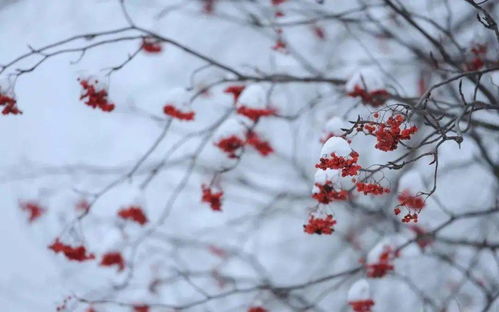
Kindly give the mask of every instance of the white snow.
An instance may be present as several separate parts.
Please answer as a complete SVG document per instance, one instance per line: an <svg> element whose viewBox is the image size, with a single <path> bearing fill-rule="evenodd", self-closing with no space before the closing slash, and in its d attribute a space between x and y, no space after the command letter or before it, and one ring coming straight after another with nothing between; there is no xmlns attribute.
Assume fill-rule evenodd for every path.
<svg viewBox="0 0 499 312"><path fill-rule="evenodd" d="M393 243L392 239L388 238L384 238L373 247L370 251L367 256L367 263L369 264L378 263L379 259L379 258L388 246L389 247L393 248Z"/></svg>
<svg viewBox="0 0 499 312"><path fill-rule="evenodd" d="M353 91L355 86L358 85L363 88L367 87L367 90L371 90L380 89L384 88L384 84L381 78L381 74L379 69L375 68L363 68L353 74L347 82L345 86L346 91L349 92Z"/></svg>
<svg viewBox="0 0 499 312"><path fill-rule="evenodd" d="M314 182L320 184L324 184L328 181L334 182L338 182L339 178L341 174L340 170L332 169L321 170L323 169L317 169L314 178Z"/></svg>
<svg viewBox="0 0 499 312"><path fill-rule="evenodd" d="M324 130L327 134L332 134L336 136L341 136L343 133L342 128L348 128L348 124L345 120L340 117L336 116L331 117L326 123Z"/></svg>
<svg viewBox="0 0 499 312"><path fill-rule="evenodd" d="M499 72L497 71L493 72L490 75L491 82L497 87L499 88Z"/></svg>
<svg viewBox="0 0 499 312"><path fill-rule="evenodd" d="M207 67L199 70L193 75L192 83L191 87L194 87L198 91L207 86L219 81L223 79L232 79L235 77L229 77L226 72L218 68L211 67Z"/></svg>
<svg viewBox="0 0 499 312"><path fill-rule="evenodd" d="M210 89L209 97L200 96L195 100L196 122L174 123L161 143L131 179L139 186L172 148L188 134L197 134L174 152L142 194L147 200L147 205L126 181L108 192L92 207L91 212L75 230L75 234L84 238L86 247L98 257L107 250L120 249L128 262L129 246L143 234L144 227L116 218L117 210L132 204L141 204L152 226L177 190L179 194L163 227L140 246L131 287L115 293L113 286L123 281L114 268L99 267L99 260L76 264L46 248L70 223L77 213L73 207L79 198L98 192L128 172L149 149L163 129L163 107L169 101L180 109L199 88L222 78L235 82L238 76L215 67L169 44L153 58L142 52L109 80L103 75L109 67L119 65L140 46L141 39L110 44L88 51L78 63L79 53L58 55L18 79L15 90L22 116L1 116L0 129L4 134L0 195L3 211L0 223L0 243L5 251L0 258L0 311L53 311L66 295L74 293L91 300L111 298L118 302L166 302L176 305L196 300L198 294L181 279L150 294L147 286L156 278L165 279L181 271L188 274L220 268L220 259L206 255L206 244L215 244L252 255L269 273L268 278L288 287L348 269L358 256L346 251L334 257L317 256L312 271L308 259L319 250L341 250L343 241L336 235L320 238L302 233L307 204L293 196L309 195L318 154L320 136L332 116L345 116L346 121L370 115L370 106L352 106L353 99L343 99L336 86L326 83L276 83L268 100L269 83L249 83L248 87L260 89L242 97L237 105L277 108L282 117L300 114L296 120L263 117L255 131L268 135L280 156L264 159L259 156L230 159L212 141L231 134L244 138L246 117L234 113L204 147L190 170L191 158L210 131L197 135L201 129L210 129L229 107L234 108L233 97L224 93L225 83ZM265 76L277 73L299 77L316 77L313 66L325 77L348 78L355 70L362 69L349 81L351 90L362 74L369 90L386 87L386 79L378 69L364 71L372 63L368 51L408 90L396 87L404 95L414 95L420 68L419 62L399 63L411 58L411 53L388 40L359 33L360 42L333 23L324 24L331 39L317 45L307 26L285 29L297 52L285 55L270 51L273 41L247 25L216 17L226 13L244 22L251 13L266 23L274 23L267 10L259 10L248 3L246 12L226 1L217 1L215 15L201 13L202 1L178 1L182 5L163 18L153 18L169 1L125 1L133 20L146 29L151 29L248 76ZM75 35L126 27L117 1L19 1L0 1L0 37L10 48L0 50L1 65L29 51L27 43L36 49ZM447 142L439 149L442 170L436 195L456 213L494 206L496 181L490 171L477 160L477 148L472 140L465 140L460 148L455 142ZM396 268L435 299L451 294L453 289L441 288L442 279L461 280L461 273L422 254L415 243L404 249ZM400 246L399 235L406 241L415 237L410 231L396 232L389 219L365 225L362 214L347 207L333 211L342 229L352 231L367 250L376 245L378 231L394 239L372 249L371 258L377 261L384 246ZM368 280L378 311L391 311L395 305L400 312L412 312L421 298L392 278ZM108 88L116 109L112 114L90 109L79 100L80 86L76 80L80 68L99 79L98 88ZM494 235L493 216L465 219L446 229L446 237L483 240ZM225 192L223 213L214 213L200 201L200 186L226 168L234 168L216 178ZM352 1L326 1L322 4L288 1L291 10L285 10L291 21L310 9L320 12L344 12L353 8ZM201 305L199 309L233 309L257 305L278 309L273 299L262 297L264 304L252 296L242 294ZM356 136L350 146L361 154L366 165L386 163L394 157L373 148L372 137ZM236 254L221 269L220 274L262 282L260 276ZM323 311L345 310L347 293L358 275L316 304ZM42 198L48 212L31 225L19 208L18 201ZM455 261L468 264L476 254L464 247L436 244L432 247L443 253L456 251ZM421 213L429 231L448 219L432 200L435 207ZM477 270L489 273L490 280L497 280L496 264L487 252L477 259ZM413 169L431 185L433 167L423 158ZM445 6L410 3L437 18L444 18ZM457 297L481 298L481 290L466 282ZM456 3L451 9L458 20L474 12L472 7ZM483 27L473 22L460 35L460 41L479 34ZM487 73L482 80L494 92L499 84L499 73ZM483 131L483 142L492 156L497 150L497 142ZM108 304L95 306L98 311L128 311L132 308ZM393 20L379 18L399 36L408 35L404 27L393 27ZM391 12L380 6L371 8L373 17L385 17ZM475 118L495 124L497 117L478 111ZM480 309L482 302L465 300L460 309ZM80 47L97 42L98 38L71 43L66 48ZM429 47L421 36L412 36L411 41L425 50ZM41 56L37 56L10 69L31 67ZM387 195L385 207L390 213L398 201ZM343 147L345 153L350 151L345 141L334 139L332 148ZM387 171L387 177L393 185L398 183L397 171ZM316 181L328 180L331 172L320 170ZM332 212L329 206L313 211L318 217ZM292 199L274 202L275 195L290 193ZM352 177L339 178L343 189L347 189ZM463 84L465 96L472 95L472 84ZM177 187L187 173L189 178L180 192ZM166 255L178 252L182 264ZM447 310L460 311L454 299ZM3 89L12 90L13 84L0 84ZM81 304L74 311L85 311L88 306ZM351 296L362 293L361 283ZM62 241L73 242L68 235L61 236ZM437 95L445 99L445 89ZM194 70L205 68L193 77ZM317 106L307 106L317 99ZM371 50L361 49L359 42Z"/></svg>
<svg viewBox="0 0 499 312"><path fill-rule="evenodd" d="M274 58L275 65L274 72L277 73L290 73L288 72L292 71L296 72L301 70L301 66L299 63L296 59L296 58L290 55L281 53L279 52L273 51L272 55Z"/></svg>
<svg viewBox="0 0 499 312"><path fill-rule="evenodd" d="M399 193L401 191L408 190L415 194L416 193L424 190L424 183L420 173L415 170L410 170L404 174L400 179L399 182L398 189Z"/></svg>
<svg viewBox="0 0 499 312"><path fill-rule="evenodd" d="M0 94L3 94L9 96L13 96L13 85L11 81L10 82L8 78L1 78L0 81Z"/></svg>
<svg viewBox="0 0 499 312"><path fill-rule="evenodd" d="M238 100L237 107L243 106L254 109L266 109L266 93L263 87L257 84L253 84L246 87L241 94Z"/></svg>
<svg viewBox="0 0 499 312"><path fill-rule="evenodd" d="M321 150L321 157L330 157L331 154L334 153L338 156L345 157L347 157L351 152L352 151L349 144L345 139L338 137L330 137L324 144Z"/></svg>
<svg viewBox="0 0 499 312"><path fill-rule="evenodd" d="M159 117L164 117L165 115L163 111L164 106L168 104L183 112L188 112L192 111L189 101L192 93L181 87L174 87L170 89L165 89L158 85L145 88L141 88L132 94L132 101L133 105L149 114Z"/></svg>
<svg viewBox="0 0 499 312"><path fill-rule="evenodd" d="M341 175L341 171L340 170L332 169L321 170L323 169L317 169L315 174L314 176L314 185L312 187L312 194L315 194L320 192L319 188L315 185L316 183L319 184L324 185L325 183L329 181L335 184L339 183Z"/></svg>
<svg viewBox="0 0 499 312"><path fill-rule="evenodd" d="M169 104L167 105L172 105L179 110L184 111L182 112L190 111L190 94L185 88L177 87L172 89L168 92L163 100L164 100L164 105Z"/></svg>
<svg viewBox="0 0 499 312"><path fill-rule="evenodd" d="M368 283L365 279L361 279L357 281L350 287L347 296L348 303L349 302L359 301L371 299L370 287Z"/></svg>
<svg viewBox="0 0 499 312"><path fill-rule="evenodd" d="M229 137L234 135L242 139L244 139L246 135L247 129L247 128L239 119L234 117L227 120L217 129L214 135L214 138L215 142L220 140L221 139Z"/></svg>
<svg viewBox="0 0 499 312"><path fill-rule="evenodd" d="M107 80L105 77L101 77L96 75L80 74L79 77L80 81L88 81L88 83L94 86L96 91L105 90L107 90L109 85ZM85 93L84 89L80 92Z"/></svg>

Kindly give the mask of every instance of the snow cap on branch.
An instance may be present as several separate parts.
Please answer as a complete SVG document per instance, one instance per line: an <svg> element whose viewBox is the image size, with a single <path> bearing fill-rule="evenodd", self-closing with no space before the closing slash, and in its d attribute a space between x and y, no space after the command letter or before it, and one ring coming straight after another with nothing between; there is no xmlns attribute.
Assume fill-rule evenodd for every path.
<svg viewBox="0 0 499 312"><path fill-rule="evenodd" d="M78 76L78 80L81 81L87 81L88 83L93 85L96 91L105 90L109 89L109 85L106 78L98 75L86 74L82 74ZM82 91L82 95L84 93L83 89Z"/></svg>
<svg viewBox="0 0 499 312"><path fill-rule="evenodd" d="M326 158L331 156L332 152L336 154L336 156L347 157L352 151L349 144L345 139L338 137L331 137L326 141L321 150L321 156Z"/></svg>
<svg viewBox="0 0 499 312"><path fill-rule="evenodd" d="M389 238L384 238L373 247L369 252L367 256L367 264L377 263L382 255L383 255L388 248L392 250L396 249L395 248L395 243L393 239Z"/></svg>
<svg viewBox="0 0 499 312"><path fill-rule="evenodd" d="M164 99L163 99L165 102L175 106L175 107L181 109L179 108L185 107L190 105L190 92L189 92L184 88L180 87L176 87L170 90L169 90Z"/></svg>
<svg viewBox="0 0 499 312"><path fill-rule="evenodd" d="M190 98L189 94L186 89L179 88L175 88L169 92L166 98L166 103L163 109L164 114L176 119L184 121L190 121L194 120L195 112L191 110L190 105Z"/></svg>
<svg viewBox="0 0 499 312"><path fill-rule="evenodd" d="M317 169L315 174L314 177L314 184L312 188L312 194L316 194L321 192L320 188L316 184L323 185L327 185L330 181L333 185L339 183L339 182L341 175L341 170L333 169L329 169L329 168L325 170L319 169Z"/></svg>
<svg viewBox="0 0 499 312"><path fill-rule="evenodd" d="M246 126L239 120L236 118L231 118L223 122L221 126L217 129L214 135L214 140L217 141L224 138L231 136L236 136L242 139L244 139L247 131L248 130Z"/></svg>
<svg viewBox="0 0 499 312"><path fill-rule="evenodd" d="M241 94L238 100L237 107L243 106L254 109L262 109L266 108L266 93L264 89L261 85L253 84L246 87Z"/></svg>
<svg viewBox="0 0 499 312"><path fill-rule="evenodd" d="M370 287L366 279L361 279L357 281L350 287L350 288L347 295L347 300L350 302L361 301L371 299L371 296Z"/></svg>
<svg viewBox="0 0 499 312"><path fill-rule="evenodd" d="M244 146L246 142L246 138L247 128L241 121L236 118L232 118L225 121L216 131L213 138L213 144L230 159L236 159L240 157ZM226 161L222 161L219 165L223 165ZM219 161L223 159L226 158L220 158Z"/></svg>
<svg viewBox="0 0 499 312"><path fill-rule="evenodd" d="M314 177L314 183L324 184L329 181L335 183L335 182L339 182L339 178L341 175L341 170L331 169L321 170L323 169L317 169L315 174Z"/></svg>
<svg viewBox="0 0 499 312"><path fill-rule="evenodd" d="M276 112L273 108L268 107L267 102L268 104L266 93L263 87L257 84L253 84L244 88L237 100L236 106L237 110L235 111L241 116L245 116L241 120L246 124L251 125L256 122L262 117L271 116Z"/></svg>

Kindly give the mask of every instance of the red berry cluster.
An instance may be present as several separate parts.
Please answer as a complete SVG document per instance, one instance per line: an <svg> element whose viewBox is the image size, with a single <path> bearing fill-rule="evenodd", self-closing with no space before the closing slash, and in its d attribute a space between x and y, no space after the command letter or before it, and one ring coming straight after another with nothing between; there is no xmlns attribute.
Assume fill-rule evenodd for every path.
<svg viewBox="0 0 499 312"><path fill-rule="evenodd" d="M386 101L390 97L390 93L384 89L379 89L368 91L360 86L355 84L354 90L346 94L351 97L360 97L363 104L372 106L373 107L378 107L384 105Z"/></svg>
<svg viewBox="0 0 499 312"><path fill-rule="evenodd" d="M94 82L87 80L82 80L78 79L84 91L84 93L80 96L80 100L85 100L85 104L93 108L93 109L98 108L105 112L109 112L114 111L115 105L109 102L108 98L108 94L107 90L103 89L98 90L95 84L99 82L97 80Z"/></svg>
<svg viewBox="0 0 499 312"><path fill-rule="evenodd" d="M483 55L487 53L487 46L483 44L476 44L471 48L471 52L475 55Z"/></svg>
<svg viewBox="0 0 499 312"><path fill-rule="evenodd" d="M397 149L398 143L402 140L409 140L414 133L419 129L415 126L403 129L399 128L405 121L405 117L401 115L397 114L397 115L389 117L385 123L368 123L368 124L359 126L357 129L359 131L367 130L367 134L376 135L377 143L374 148L384 151L391 151Z"/></svg>
<svg viewBox="0 0 499 312"><path fill-rule="evenodd" d="M249 312L268 312L268 310L260 306L254 306L256 307L251 307L246 311Z"/></svg>
<svg viewBox="0 0 499 312"><path fill-rule="evenodd" d="M366 195L368 194L377 195L381 195L384 193L389 193L391 189L385 188L378 184L366 183L359 182L356 184L356 188L358 192L363 192L365 196Z"/></svg>
<svg viewBox="0 0 499 312"><path fill-rule="evenodd" d="M149 306L145 305L136 305L132 308L134 308L134 312L149 312Z"/></svg>
<svg viewBox="0 0 499 312"><path fill-rule="evenodd" d="M321 26L313 26L313 32L316 37L321 40L325 40L326 38L326 34L324 28L320 27Z"/></svg>
<svg viewBox="0 0 499 312"><path fill-rule="evenodd" d="M190 112L183 112L179 110L174 106L170 104L166 104L163 109L164 113L165 114L177 119L181 120L190 121L194 120L195 114L196 113L192 111Z"/></svg>
<svg viewBox="0 0 499 312"><path fill-rule="evenodd" d="M252 108L242 105L237 108L236 112L241 115L246 116L254 122L258 121L260 117L270 116L276 113L275 109L258 109ZM246 87L243 85L232 85L227 87L223 93L232 94L235 103L237 102L240 96Z"/></svg>
<svg viewBox="0 0 499 312"><path fill-rule="evenodd" d="M236 102L241 94L245 88L245 86L243 85L231 85L233 86L228 86L224 91L224 93L231 94L232 94L233 98L234 98L234 102Z"/></svg>
<svg viewBox="0 0 499 312"><path fill-rule="evenodd" d="M315 185L319 190L319 192L312 195L312 197L322 204L328 204L334 201L342 201L348 199L348 191L342 190L337 191L335 190L332 182L328 181L324 184L315 183Z"/></svg>
<svg viewBox="0 0 499 312"><path fill-rule="evenodd" d="M19 110L16 105L17 101L12 97L0 93L0 106L4 106L2 113L3 115L14 114L12 115L22 114L22 111Z"/></svg>
<svg viewBox="0 0 499 312"><path fill-rule="evenodd" d="M202 197L201 201L205 203L208 203L213 211L221 211L221 201L224 194L224 192L223 191L217 192L213 192L210 187L206 186L207 185L202 185Z"/></svg>
<svg viewBox="0 0 499 312"><path fill-rule="evenodd" d="M371 278L380 278L385 276L388 272L393 270L394 268L393 264L391 263L394 257L394 253L391 247L385 246L383 251L378 258L378 262L366 264L367 276Z"/></svg>
<svg viewBox="0 0 499 312"><path fill-rule="evenodd" d="M146 52L152 54L156 54L161 52L162 51L162 47L159 41L155 39L151 38L144 38L142 42L142 49Z"/></svg>
<svg viewBox="0 0 499 312"><path fill-rule="evenodd" d="M420 196L415 196L410 193L409 190L405 190L398 195L399 206L403 206L411 210L416 210L416 212L409 211L402 219L402 223L408 223L412 222L417 223L418 221L418 214L425 205L424 199ZM401 212L401 209L397 206L394 210L394 214L398 216Z"/></svg>
<svg viewBox="0 0 499 312"><path fill-rule="evenodd" d="M42 216L45 211L45 209L41 207L38 203L34 202L22 202L24 203L20 203L20 206L21 210L26 211L29 213L29 217L28 221L31 223Z"/></svg>
<svg viewBox="0 0 499 312"><path fill-rule="evenodd" d="M354 312L371 312L371 308L374 304L374 301L371 299L367 299L365 300L360 300L348 302Z"/></svg>
<svg viewBox="0 0 499 312"><path fill-rule="evenodd" d="M419 222L418 221L418 214L416 213L407 213L402 219L401 221L404 223L410 223L411 221L415 223Z"/></svg>
<svg viewBox="0 0 499 312"><path fill-rule="evenodd" d="M361 166L357 164L359 156L357 152L352 151L350 154L350 158L345 158L340 156L336 156L333 152L330 157L326 158L320 158L320 162L314 166L322 170L331 169L342 169L342 177L349 176L354 176L358 174L358 172L361 168Z"/></svg>
<svg viewBox="0 0 499 312"><path fill-rule="evenodd" d="M139 206L129 206L131 207L120 209L122 210L118 211L118 216L124 219L127 219L135 222L141 225L147 224L148 220L141 207Z"/></svg>
<svg viewBox="0 0 499 312"><path fill-rule="evenodd" d="M273 149L268 142L261 139L256 133L252 131L248 131L246 143L254 148L264 157L270 154L274 151Z"/></svg>
<svg viewBox="0 0 499 312"><path fill-rule="evenodd" d="M224 259L225 257L226 259L228 255L227 252L223 248L213 245L209 245L208 248L209 252L218 257Z"/></svg>
<svg viewBox="0 0 499 312"><path fill-rule="evenodd" d="M271 0L271 2L273 6L277 6L282 4L288 0Z"/></svg>
<svg viewBox="0 0 499 312"><path fill-rule="evenodd" d="M79 211L85 212L89 210L91 205L90 204L87 200L83 199L76 203L75 209Z"/></svg>
<svg viewBox="0 0 499 312"><path fill-rule="evenodd" d="M324 218L315 218L314 216L310 216L310 217L307 224L303 226L304 228L304 232L308 233L309 234L316 234L320 235L322 234L329 235L333 233L331 232L334 232L333 226L337 223L336 220L334 220L332 215L328 215Z"/></svg>
<svg viewBox="0 0 499 312"><path fill-rule="evenodd" d="M400 208L398 207L397 206L394 210L394 214L397 215L399 215L401 212Z"/></svg>
<svg viewBox="0 0 499 312"><path fill-rule="evenodd" d="M228 155L229 158L238 158L238 155L235 153L238 151L245 145L245 141L237 136L236 135L232 135L221 139L221 140L215 143L215 145Z"/></svg>
<svg viewBox="0 0 499 312"><path fill-rule="evenodd" d="M421 249L423 250L427 247L433 243L433 238L429 237L427 232L421 227L416 225L411 225L410 228L416 235L416 242Z"/></svg>
<svg viewBox="0 0 499 312"><path fill-rule="evenodd" d="M93 259L96 257L92 254L87 252L86 248L83 246L78 246L74 247L63 243L57 238L48 248L52 250L56 253L63 253L69 260L78 261L84 261Z"/></svg>
<svg viewBox="0 0 499 312"><path fill-rule="evenodd" d="M274 109L255 109L244 106L241 106L237 108L237 113L241 115L243 115L247 117L253 121L256 122L258 121L260 117L269 116L270 116L276 113Z"/></svg>
<svg viewBox="0 0 499 312"><path fill-rule="evenodd" d="M272 46L272 49L279 52L284 53L288 52L287 51L287 46L285 42L280 38L278 38L274 46Z"/></svg>
<svg viewBox="0 0 499 312"><path fill-rule="evenodd" d="M479 57L476 57L466 64L466 70L469 71L476 71L482 68L485 64L484 60L483 59Z"/></svg>
<svg viewBox="0 0 499 312"><path fill-rule="evenodd" d="M274 15L276 18L280 18L285 16L285 13L284 12L280 10L276 10L274 14Z"/></svg>
<svg viewBox="0 0 499 312"><path fill-rule="evenodd" d="M248 131L244 140L235 135L223 138L214 144L229 156L229 158L238 158L239 156L237 153L240 149L246 145L252 146L254 148L264 157L274 152L273 148L268 142L261 139L258 134L252 131Z"/></svg>
<svg viewBox="0 0 499 312"><path fill-rule="evenodd" d="M125 267L125 264L124 259L120 252L108 252L103 255L100 264L101 266L105 266L109 267L110 266L114 266L114 265L118 267L118 271L123 271Z"/></svg>
<svg viewBox="0 0 499 312"><path fill-rule="evenodd" d="M399 194L398 199L399 203L401 206L405 206L411 209L417 210L421 210L425 206L425 202L421 196L415 196L410 194L409 190L404 190L403 192Z"/></svg>
<svg viewBox="0 0 499 312"><path fill-rule="evenodd" d="M215 1L217 0L203 0L203 12L207 14L212 14L215 8Z"/></svg>
<svg viewBox="0 0 499 312"><path fill-rule="evenodd" d="M474 56L473 57L470 61L465 64L465 67L467 71L475 71L481 69L485 64L484 58L487 52L487 48L485 45L481 44L477 44L471 48L471 51Z"/></svg>

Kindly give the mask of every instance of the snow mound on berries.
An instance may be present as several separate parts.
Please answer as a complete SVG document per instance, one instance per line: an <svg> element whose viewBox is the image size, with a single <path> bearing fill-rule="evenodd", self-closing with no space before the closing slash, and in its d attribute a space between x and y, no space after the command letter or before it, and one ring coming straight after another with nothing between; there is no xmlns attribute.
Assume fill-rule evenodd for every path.
<svg viewBox="0 0 499 312"><path fill-rule="evenodd" d="M142 89L136 93L133 97L134 106L156 117L164 117L164 105L171 105L180 111L184 112L191 111L190 106L190 99L193 94L182 87L175 87L168 89L156 85Z"/></svg>
<svg viewBox="0 0 499 312"><path fill-rule="evenodd" d="M336 155L336 156L347 157L351 152L352 151L349 144L345 139L337 137L330 137L324 144L321 150L321 156L324 157L328 157L333 153L337 154Z"/></svg>
<svg viewBox="0 0 499 312"><path fill-rule="evenodd" d="M286 74L290 72L294 72L298 75L299 74L305 74L307 73L302 67L295 57L290 55L281 53L279 52L273 51L274 60L275 64L273 68L274 73L279 73Z"/></svg>
<svg viewBox="0 0 499 312"><path fill-rule="evenodd" d="M381 255L385 252L386 248L391 248L393 251L395 245L393 240L389 238L384 238L373 247L370 251L367 256L367 264L377 263L378 262Z"/></svg>
<svg viewBox="0 0 499 312"><path fill-rule="evenodd" d="M367 300L371 298L370 287L368 283L365 279L363 279L356 281L350 288L347 295L347 297L348 301L351 302Z"/></svg>
<svg viewBox="0 0 499 312"><path fill-rule="evenodd" d="M243 106L248 108L257 109L263 109L267 108L266 105L266 93L263 87L254 83L253 85L247 86L243 91L240 96L238 100L237 107Z"/></svg>
<svg viewBox="0 0 499 312"><path fill-rule="evenodd" d="M341 177L341 172L340 170L332 169L321 170L323 169L317 169L317 170L314 177L314 182L320 184L324 184L328 181L334 182L338 182L340 175Z"/></svg>
<svg viewBox="0 0 499 312"><path fill-rule="evenodd" d="M11 96L13 95L13 86L11 82L6 78L1 78L0 81L0 94Z"/></svg>
<svg viewBox="0 0 499 312"><path fill-rule="evenodd" d="M80 74L78 77L79 81L86 81L92 85L94 86L96 91L105 90L107 90L109 86L104 77L100 77L96 75L84 74Z"/></svg>
<svg viewBox="0 0 499 312"><path fill-rule="evenodd" d="M99 92L103 90L108 91L109 87L109 86L108 82L104 78L97 75L84 74L80 74L78 77L78 81L81 82L85 81L95 89L95 92ZM87 93L86 89L82 88L80 92L80 95L84 97Z"/></svg>
<svg viewBox="0 0 499 312"><path fill-rule="evenodd" d="M323 185L327 183L329 181L333 183L334 184L336 184L340 182L341 172L340 170L332 169L325 169L327 170L317 169L317 170L314 176L314 184L312 187L312 194L315 194L320 193L320 189L318 188L316 184L320 184Z"/></svg>
<svg viewBox="0 0 499 312"><path fill-rule="evenodd" d="M231 118L222 123L222 124L216 131L214 135L214 140L217 141L232 136L236 136L242 139L246 137L247 128L243 122L238 118Z"/></svg>
<svg viewBox="0 0 499 312"><path fill-rule="evenodd" d="M177 87L168 91L168 92L163 100L165 105L171 105L178 109L182 111L189 110L190 104L190 93L186 90L183 88Z"/></svg>
<svg viewBox="0 0 499 312"><path fill-rule="evenodd" d="M230 137L235 136L244 141L246 137L247 128L241 119L237 116L233 116L222 123L222 124L215 132L212 138L212 142L207 150L203 153L202 162L211 169L208 170L215 172L232 167L237 158L230 158L220 147L216 146L221 140L226 139ZM239 154L238 150L235 154Z"/></svg>

